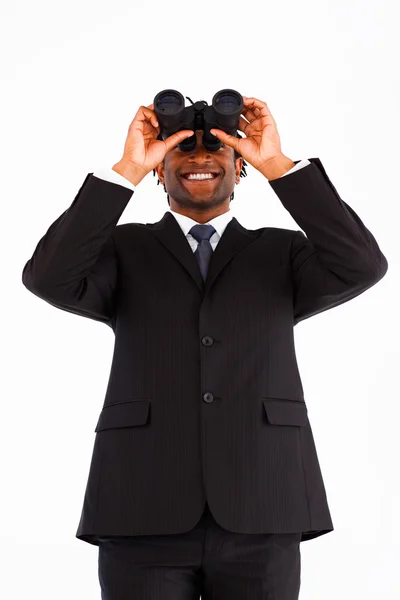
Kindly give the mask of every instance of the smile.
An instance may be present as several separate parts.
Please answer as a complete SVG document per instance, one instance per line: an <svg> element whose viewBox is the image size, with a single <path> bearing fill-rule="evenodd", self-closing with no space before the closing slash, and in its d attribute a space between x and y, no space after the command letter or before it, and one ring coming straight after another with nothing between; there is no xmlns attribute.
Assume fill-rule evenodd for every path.
<svg viewBox="0 0 400 600"><path fill-rule="evenodd" d="M204 184L212 182L217 179L218 179L219 175L220 174L210 173L206 173L202 174L186 174L182 176L181 176L183 180L189 184L198 183Z"/></svg>

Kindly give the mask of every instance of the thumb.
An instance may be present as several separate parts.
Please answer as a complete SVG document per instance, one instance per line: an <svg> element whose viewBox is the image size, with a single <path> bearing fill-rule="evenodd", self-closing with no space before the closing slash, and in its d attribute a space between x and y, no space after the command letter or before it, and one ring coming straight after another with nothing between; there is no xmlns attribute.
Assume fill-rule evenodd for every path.
<svg viewBox="0 0 400 600"><path fill-rule="evenodd" d="M238 138L218 129L212 129L211 128L210 133L216 137L223 143L231 147L238 152L238 148L239 142Z"/></svg>
<svg viewBox="0 0 400 600"><path fill-rule="evenodd" d="M173 134L164 140L165 143L167 148L167 152L168 152L174 148L185 139L192 136L195 132L192 130L182 130Z"/></svg>

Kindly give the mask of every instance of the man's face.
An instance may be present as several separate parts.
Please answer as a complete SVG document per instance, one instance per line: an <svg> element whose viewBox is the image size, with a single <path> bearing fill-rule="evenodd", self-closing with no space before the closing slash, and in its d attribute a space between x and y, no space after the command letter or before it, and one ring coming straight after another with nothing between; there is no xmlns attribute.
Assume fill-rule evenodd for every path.
<svg viewBox="0 0 400 600"><path fill-rule="evenodd" d="M234 151L231 147L222 145L218 151L207 151L202 144L203 130L196 130L197 144L193 151L185 152L176 147L167 153L165 157L165 164L160 164L156 168L160 183L164 184L169 195L170 205L173 210L175 202L180 207L198 210L202 208L207 209L229 202L231 194L234 189L235 183L239 183L243 160L241 157L234 162ZM213 173L217 174L213 179L201 180L189 180L186 176L190 173Z"/></svg>

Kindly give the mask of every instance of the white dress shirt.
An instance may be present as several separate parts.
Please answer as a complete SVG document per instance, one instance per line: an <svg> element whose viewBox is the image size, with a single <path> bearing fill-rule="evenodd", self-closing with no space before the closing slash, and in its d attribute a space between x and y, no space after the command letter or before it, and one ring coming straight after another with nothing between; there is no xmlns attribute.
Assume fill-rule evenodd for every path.
<svg viewBox="0 0 400 600"><path fill-rule="evenodd" d="M101 167L92 173L95 177L124 186L134 191L136 186L126 178L115 171L110 167ZM213 250L214 250L226 227L233 215L230 209L226 212L211 219L207 224L211 224L216 230L209 240ZM194 252L197 248L198 242L189 232L190 228L199 223L188 216L172 211L169 207L169 210L176 219ZM310 164L308 159L302 160L280 177L286 176Z"/></svg>

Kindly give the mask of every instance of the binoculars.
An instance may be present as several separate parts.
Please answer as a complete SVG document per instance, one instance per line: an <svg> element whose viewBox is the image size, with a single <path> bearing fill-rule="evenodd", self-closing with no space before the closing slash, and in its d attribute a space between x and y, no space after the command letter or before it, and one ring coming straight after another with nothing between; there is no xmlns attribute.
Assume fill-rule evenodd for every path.
<svg viewBox="0 0 400 600"><path fill-rule="evenodd" d="M237 132L240 117L244 104L242 95L233 89L224 89L216 93L213 98L211 107L203 99L185 108L184 96L178 91L171 89L167 89L158 93L154 99L154 108L160 127L160 133L157 139L165 139L178 131L187 129L203 131L203 145L209 151L218 151L222 144L220 140L209 132L213 128L222 130L228 134L238 137ZM178 144L178 148L183 151L193 151L197 143L196 133Z"/></svg>

